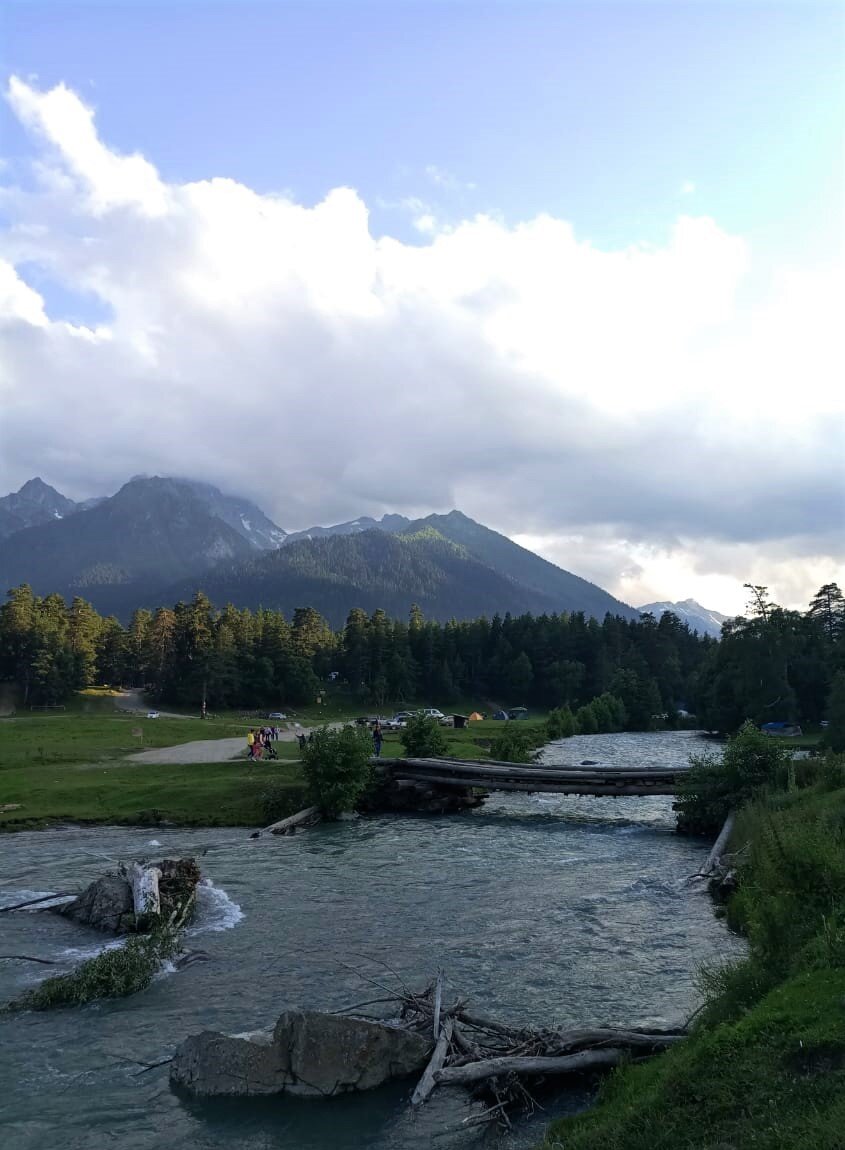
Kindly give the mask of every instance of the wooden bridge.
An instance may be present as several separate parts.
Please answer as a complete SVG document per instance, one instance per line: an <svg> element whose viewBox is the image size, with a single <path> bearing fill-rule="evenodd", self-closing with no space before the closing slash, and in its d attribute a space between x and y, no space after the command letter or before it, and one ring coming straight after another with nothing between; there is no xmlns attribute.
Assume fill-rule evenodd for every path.
<svg viewBox="0 0 845 1150"><path fill-rule="evenodd" d="M598 764L583 764L577 767L544 765L522 765L498 761L468 761L452 759L401 758L380 760L380 765L395 778L427 783L432 786L458 788L603 796L633 796L672 795L676 793L678 780L689 770L688 766L651 768L605 767Z"/></svg>

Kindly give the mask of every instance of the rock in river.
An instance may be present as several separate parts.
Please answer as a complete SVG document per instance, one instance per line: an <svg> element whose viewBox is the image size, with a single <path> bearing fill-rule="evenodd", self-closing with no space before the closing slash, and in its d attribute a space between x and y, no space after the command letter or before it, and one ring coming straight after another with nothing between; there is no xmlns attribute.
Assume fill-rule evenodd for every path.
<svg viewBox="0 0 845 1150"><path fill-rule="evenodd" d="M128 881L119 875L108 874L92 882L72 903L56 908L56 912L81 924L112 933L125 933L133 928L135 921L132 890Z"/></svg>
<svg viewBox="0 0 845 1150"><path fill-rule="evenodd" d="M177 1050L170 1068L170 1082L199 1096L281 1094L320 1097L375 1088L390 1079L417 1073L426 1065L432 1045L421 1035L376 1021L310 1011L288 1011L281 1015L273 1031L233 1037L210 1031L189 1037Z"/></svg>

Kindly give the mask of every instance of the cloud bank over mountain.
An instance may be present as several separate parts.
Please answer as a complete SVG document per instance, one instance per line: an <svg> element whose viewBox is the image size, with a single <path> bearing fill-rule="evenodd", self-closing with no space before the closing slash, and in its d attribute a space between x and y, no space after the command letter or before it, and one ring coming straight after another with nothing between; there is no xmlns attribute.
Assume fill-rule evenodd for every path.
<svg viewBox="0 0 845 1150"><path fill-rule="evenodd" d="M844 284L837 268L759 270L747 242L706 217L680 216L662 246L603 251L577 235L571 223L546 214L512 226L488 215L437 228L414 245L371 233L366 205L352 188L335 188L313 207L254 191L228 177L181 184L164 182L150 157L122 154L99 137L92 110L64 85L45 91L13 77L6 98L39 148L35 165L8 164L0 193L0 490L12 489L36 473L76 498L113 490L128 472L191 475L254 498L287 530L392 510L414 515L457 506L631 602L690 595L728 611L737 610L735 579L767 581L785 602L798 602L842 569L845 417L840 307ZM69 323L52 299L72 295L105 319Z"/></svg>

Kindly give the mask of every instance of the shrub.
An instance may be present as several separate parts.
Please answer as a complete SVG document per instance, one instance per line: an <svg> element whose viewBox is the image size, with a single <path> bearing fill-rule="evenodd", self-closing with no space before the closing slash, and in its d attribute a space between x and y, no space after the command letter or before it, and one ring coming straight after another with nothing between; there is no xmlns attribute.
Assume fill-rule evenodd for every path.
<svg viewBox="0 0 845 1150"><path fill-rule="evenodd" d="M492 740L490 754L492 759L508 762L526 764L533 761L533 751L543 740L543 735L519 727L514 724L507 723L496 737Z"/></svg>
<svg viewBox="0 0 845 1150"><path fill-rule="evenodd" d="M324 727L314 732L313 739L302 751L303 771L306 783L306 793L309 803L318 807L325 818L332 819L353 808L358 798L369 782L372 774L372 741L368 731L346 726L336 730Z"/></svg>
<svg viewBox="0 0 845 1150"><path fill-rule="evenodd" d="M679 829L694 833L717 834L729 812L752 799L760 788L767 786L788 786L791 750L758 730L749 720L728 743L720 760L707 753L690 756L691 771L680 780L676 805L679 815Z"/></svg>
<svg viewBox="0 0 845 1150"><path fill-rule="evenodd" d="M435 719L422 715L415 715L408 720L406 726L401 735L401 739L406 755L413 758L443 757L447 750L447 741L442 730Z"/></svg>
<svg viewBox="0 0 845 1150"><path fill-rule="evenodd" d="M563 707L557 707L549 713L546 724L546 736L551 740L572 737L577 731L574 717L568 705Z"/></svg>
<svg viewBox="0 0 845 1150"><path fill-rule="evenodd" d="M589 704L579 708L575 715L575 720L581 734L594 734L598 732L599 728L596 714L591 704Z"/></svg>

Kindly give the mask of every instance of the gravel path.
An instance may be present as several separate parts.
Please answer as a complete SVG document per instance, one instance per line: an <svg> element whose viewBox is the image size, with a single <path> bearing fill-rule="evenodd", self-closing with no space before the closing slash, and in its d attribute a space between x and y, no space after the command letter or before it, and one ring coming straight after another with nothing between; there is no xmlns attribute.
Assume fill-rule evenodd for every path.
<svg viewBox="0 0 845 1150"><path fill-rule="evenodd" d="M245 761L246 733L239 737L187 742L176 746L152 749L127 755L128 762L155 764L191 764L225 762L240 758ZM300 733L309 734L310 728L301 727L295 730L282 730L278 742L294 742ZM333 730L342 727L343 723L328 724Z"/></svg>
<svg viewBox="0 0 845 1150"><path fill-rule="evenodd" d="M154 764L188 764L226 762L239 757L245 758L246 741L245 737L238 737L188 742L181 745L152 749L132 754L126 757L129 762Z"/></svg>

